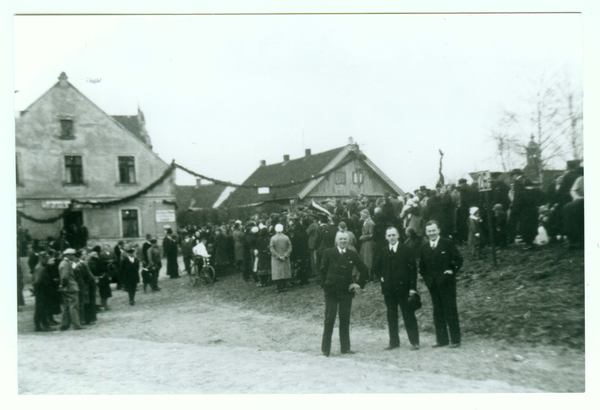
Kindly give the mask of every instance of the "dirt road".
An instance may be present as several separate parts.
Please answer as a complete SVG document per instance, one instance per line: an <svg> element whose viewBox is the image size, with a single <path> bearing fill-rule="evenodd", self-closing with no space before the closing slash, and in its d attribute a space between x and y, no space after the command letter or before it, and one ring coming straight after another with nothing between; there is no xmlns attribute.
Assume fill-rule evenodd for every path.
<svg viewBox="0 0 600 410"><path fill-rule="evenodd" d="M584 391L584 354L564 349L521 347L485 340L466 340L460 349L432 349L433 334L422 334L422 350L414 352L409 350L405 334L401 332L402 348L389 352L383 350L387 343L387 330L351 327L352 349L358 352L351 356L340 356L338 334L334 334L332 357L319 356L322 323L254 312L212 300L209 290L190 289L185 279L161 281L163 291L138 295L136 307L128 306L125 292L114 291L110 310L99 314L98 323L83 331L33 333L33 298L26 298L27 306L18 314L19 324L18 346L19 390L21 394L173 394L220 393L402 393Z"/></svg>

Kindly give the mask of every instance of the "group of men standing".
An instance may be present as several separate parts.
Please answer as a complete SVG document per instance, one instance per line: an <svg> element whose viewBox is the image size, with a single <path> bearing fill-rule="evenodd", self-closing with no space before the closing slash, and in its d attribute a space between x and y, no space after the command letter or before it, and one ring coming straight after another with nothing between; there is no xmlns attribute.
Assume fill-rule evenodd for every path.
<svg viewBox="0 0 600 410"><path fill-rule="evenodd" d="M398 324L398 306L402 315L412 351L420 349L418 325L415 312L421 305L420 296L417 291L417 259L420 273L423 278L431 296L436 336L434 348L446 346L457 348L462 344L456 299L456 277L463 263L462 257L452 240L440 237L439 222L431 220L426 223L426 233L428 241L420 246L416 252L400 242L398 229L392 226L387 228L385 233L388 244L377 252L375 261L371 270L366 265L355 250L349 247L349 235L345 232L337 232L335 239L336 246L324 251L320 267L320 281L325 297L325 322L321 348L323 355L329 356L331 349L331 338L338 310L341 354L351 354L349 328L351 305L356 289L364 287L369 275L376 277L380 283L386 306L389 335L389 343L385 350L392 350L400 347ZM358 277L353 276L355 268L358 272Z"/></svg>

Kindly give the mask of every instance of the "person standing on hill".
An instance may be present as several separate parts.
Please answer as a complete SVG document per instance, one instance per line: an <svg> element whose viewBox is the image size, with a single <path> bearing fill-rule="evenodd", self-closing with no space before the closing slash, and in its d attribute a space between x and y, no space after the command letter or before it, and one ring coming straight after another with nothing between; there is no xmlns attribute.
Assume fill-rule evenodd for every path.
<svg viewBox="0 0 600 410"><path fill-rule="evenodd" d="M438 222L432 220L426 223L426 234L429 239L421 248L420 257L420 272L431 295L436 336L436 344L432 347L440 347L449 345L448 328L450 333L451 347L455 348L460 347L461 337L456 300L456 276L463 263L463 258L452 240L440 237L440 230Z"/></svg>

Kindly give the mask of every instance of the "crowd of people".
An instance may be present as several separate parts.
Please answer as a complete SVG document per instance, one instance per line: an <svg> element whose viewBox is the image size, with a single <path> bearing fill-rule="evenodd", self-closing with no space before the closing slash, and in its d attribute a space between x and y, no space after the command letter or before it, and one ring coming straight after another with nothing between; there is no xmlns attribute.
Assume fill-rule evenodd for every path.
<svg viewBox="0 0 600 410"><path fill-rule="evenodd" d="M34 323L35 331L51 331L56 325L63 331L71 328L78 330L96 323L98 313L109 310L108 301L112 296L111 283L116 283L116 289L126 291L129 297L129 304L134 306L138 283L143 282L144 293L150 287L152 291L159 291L158 282L159 272L162 266L162 254L159 249L157 240L150 237L141 247L136 244L119 241L114 247L106 243L92 247L84 246L78 249L72 248L62 233L57 240L48 239L44 246L34 239L29 246L28 266L32 279L32 292L35 298ZM23 288L23 274L21 265L17 263L18 275L18 306L24 305ZM60 314L60 322L53 317Z"/></svg>
<svg viewBox="0 0 600 410"><path fill-rule="evenodd" d="M227 223L180 227L177 234L167 225L160 250L157 239L148 235L142 246L121 241L114 246L104 244L90 247L80 234L73 247L68 231L63 231L56 240L48 238L44 247L22 230L18 238L20 253L25 242L36 302L34 321L36 331L45 331L57 324L63 331L72 326L75 330L95 322L97 313L108 310L108 300L112 295L110 284L116 282L117 288L128 292L130 305L134 305L137 286L142 281L144 290L159 291L158 278L162 265L161 258L166 258L166 273L172 280L180 277L178 255L183 256L184 270L190 275L193 264L208 259L215 269L217 279L235 272L262 289L274 284L277 293L285 292L294 286L305 286L312 277L324 288L326 296L326 317L322 351L329 355L332 327L339 309L340 332L344 331L342 352L349 351L349 301L355 289L370 281L381 284L387 308L391 349L399 346L397 325L399 305L412 348L419 349L418 332L414 311L417 272L422 275L431 294L438 346L461 344L457 309L454 277L462 264L462 257L456 245L467 245L472 257L483 257L492 239L500 250L519 242L526 249L534 249L541 227L550 243L564 242L570 248L583 246L583 164L569 162L567 169L545 193L517 169L510 173L510 185L494 174L488 201L475 182L469 185L465 179L458 180L458 185L442 185L432 190L423 186L411 193L396 197L390 194L377 198L360 195L323 201L316 207L300 207L279 213L258 213L244 221L232 220ZM61 321L57 322L53 316L61 313ZM487 221L489 202L491 221ZM438 243L443 252L437 256Z"/></svg>

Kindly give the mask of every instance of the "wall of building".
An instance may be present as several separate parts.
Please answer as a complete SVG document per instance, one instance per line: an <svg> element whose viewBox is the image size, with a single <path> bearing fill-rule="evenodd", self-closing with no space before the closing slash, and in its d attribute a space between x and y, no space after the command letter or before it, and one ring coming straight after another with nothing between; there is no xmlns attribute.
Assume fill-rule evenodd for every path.
<svg viewBox="0 0 600 410"><path fill-rule="evenodd" d="M61 80L37 100L16 121L16 149L18 173L17 196L17 208L28 215L41 219L56 216L65 209L44 208L49 202L74 199L87 200L103 200L120 198L136 193L160 177L169 166L116 121L96 106L65 80ZM171 177L147 194L129 203L100 209L83 209L84 225L88 228L91 238L118 238L120 234L120 209L139 209L140 237L148 233L155 235L163 230L156 230L155 211L165 209L174 210L174 205L163 205L163 200L174 201L174 172ZM82 157L84 183L80 185L68 185L64 156L77 155ZM34 238L56 237L63 224L61 220L52 224L39 224L21 218L22 227L29 229ZM118 156L134 156L136 181L132 184L120 184L119 178ZM70 119L73 123L73 139L61 139L61 119Z"/></svg>
<svg viewBox="0 0 600 410"><path fill-rule="evenodd" d="M356 194L362 194L370 196L382 196L387 192L394 193L394 190L371 169L365 164L359 160L355 160L328 175L309 193L307 197L316 199L323 198L340 196L341 197L348 197L351 191ZM355 184L353 181L353 173L357 171L363 171L365 175L362 184ZM336 174L339 172L345 174L346 184L340 184L336 183Z"/></svg>

